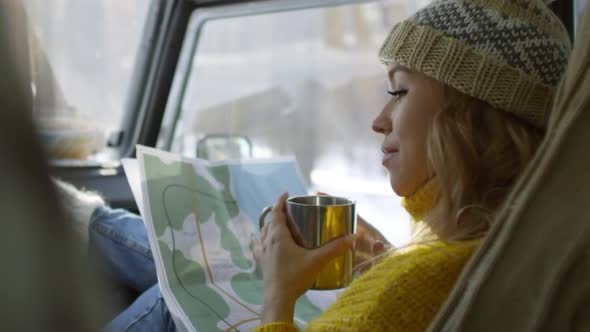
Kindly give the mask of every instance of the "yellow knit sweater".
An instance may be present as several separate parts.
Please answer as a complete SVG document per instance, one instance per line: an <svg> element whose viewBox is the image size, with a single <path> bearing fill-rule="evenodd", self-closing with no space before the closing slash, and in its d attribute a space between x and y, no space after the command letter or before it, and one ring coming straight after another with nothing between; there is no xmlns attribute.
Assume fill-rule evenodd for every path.
<svg viewBox="0 0 590 332"><path fill-rule="evenodd" d="M368 271L353 282L325 312L307 325L306 331L401 331L408 332L425 330L448 295L465 264L480 242L476 240L467 242L449 244L438 241L417 245L401 250L397 250L383 259ZM404 205L416 220L422 216L426 207L431 207L435 192L434 186L430 183L404 201ZM273 322L257 327L256 332L283 332L298 331L292 323L282 322Z"/></svg>

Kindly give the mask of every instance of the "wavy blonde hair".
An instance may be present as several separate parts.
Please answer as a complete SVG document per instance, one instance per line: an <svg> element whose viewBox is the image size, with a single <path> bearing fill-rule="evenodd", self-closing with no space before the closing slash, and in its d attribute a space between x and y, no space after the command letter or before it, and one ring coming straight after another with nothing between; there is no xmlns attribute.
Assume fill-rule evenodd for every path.
<svg viewBox="0 0 590 332"><path fill-rule="evenodd" d="M521 120L513 115L476 98L464 94L453 88L446 86L446 105L435 115L427 140L427 152L433 173L436 174L439 188L432 210L425 216L423 226L416 230L413 242L435 237L445 241L459 241L481 237L487 232L494 220L496 214L516 180L528 164L538 147L543 136L543 131Z"/></svg>

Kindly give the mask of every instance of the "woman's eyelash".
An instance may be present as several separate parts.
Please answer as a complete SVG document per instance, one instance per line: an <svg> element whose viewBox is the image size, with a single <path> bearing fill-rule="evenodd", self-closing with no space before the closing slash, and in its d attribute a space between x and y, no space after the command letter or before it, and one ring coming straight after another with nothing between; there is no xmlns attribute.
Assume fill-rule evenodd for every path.
<svg viewBox="0 0 590 332"><path fill-rule="evenodd" d="M407 92L405 91L407 90L403 90L389 91L388 89L387 93L392 96L395 97L399 97Z"/></svg>

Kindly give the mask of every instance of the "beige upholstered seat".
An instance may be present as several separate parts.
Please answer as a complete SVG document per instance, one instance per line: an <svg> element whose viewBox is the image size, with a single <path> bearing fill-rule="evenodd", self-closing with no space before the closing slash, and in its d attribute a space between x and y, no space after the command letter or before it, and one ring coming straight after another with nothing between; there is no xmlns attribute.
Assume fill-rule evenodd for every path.
<svg viewBox="0 0 590 332"><path fill-rule="evenodd" d="M446 304L430 327L430 331L590 331L590 6L587 6L581 22L570 63L553 108L548 134L532 164L509 198L509 203L502 210L496 224L465 270Z"/></svg>

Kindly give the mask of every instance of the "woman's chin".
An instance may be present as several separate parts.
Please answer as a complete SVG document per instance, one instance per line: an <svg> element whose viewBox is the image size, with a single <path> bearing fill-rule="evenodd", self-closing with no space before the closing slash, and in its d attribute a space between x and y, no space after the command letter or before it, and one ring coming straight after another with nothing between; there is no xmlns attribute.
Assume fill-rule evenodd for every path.
<svg viewBox="0 0 590 332"><path fill-rule="evenodd" d="M390 183L391 187L395 194L401 197L405 197L405 192L403 187L399 185L399 184L392 176L390 179Z"/></svg>
<svg viewBox="0 0 590 332"><path fill-rule="evenodd" d="M401 197L407 197L414 193L416 189L415 186L412 185L406 181L400 181L394 177L390 177L390 183L391 187L395 194Z"/></svg>
<svg viewBox="0 0 590 332"><path fill-rule="evenodd" d="M407 197L411 195L411 192L406 191L402 190L395 190L394 188L394 192L397 196L402 197Z"/></svg>

